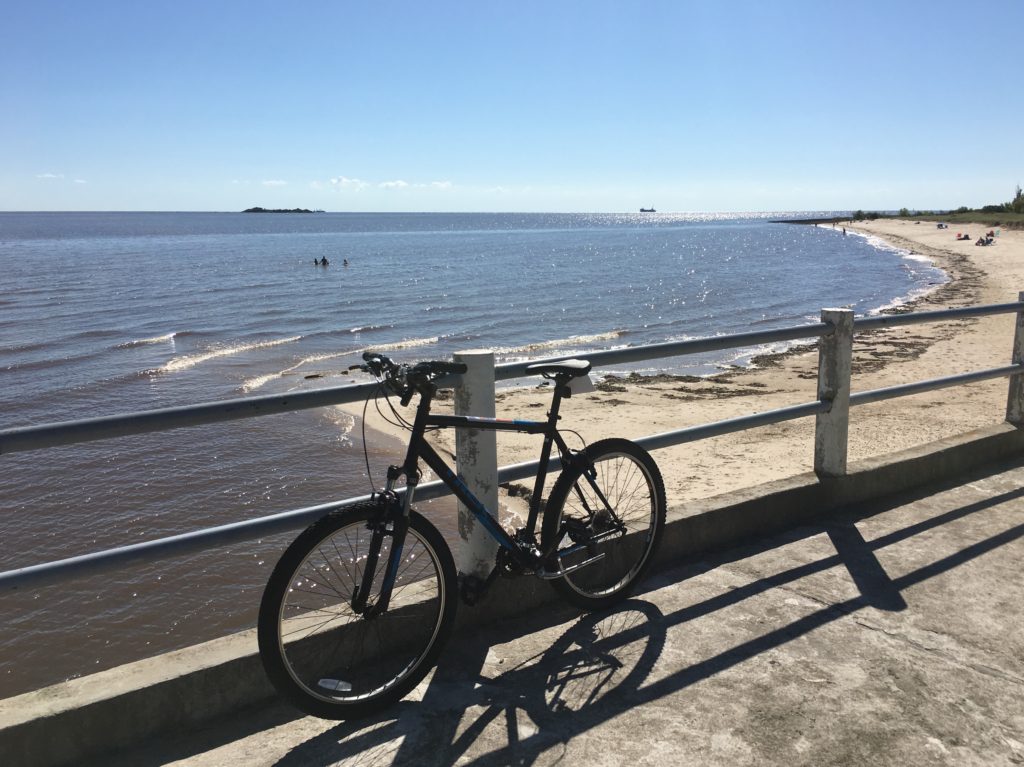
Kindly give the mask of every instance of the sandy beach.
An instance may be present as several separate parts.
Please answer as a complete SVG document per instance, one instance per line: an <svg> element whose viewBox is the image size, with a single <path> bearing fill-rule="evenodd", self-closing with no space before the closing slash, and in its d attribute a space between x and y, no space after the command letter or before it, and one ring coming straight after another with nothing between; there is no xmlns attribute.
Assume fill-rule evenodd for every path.
<svg viewBox="0 0 1024 767"><path fill-rule="evenodd" d="M563 406L563 423L590 442L609 436L637 437L812 401L816 391L817 350L811 347L757 359L754 367L729 370L707 378L671 377L605 379L595 392L568 399ZM855 335L852 391L861 391L1009 364L1015 318L1009 315L864 332ZM926 311L1015 300L1024 286L1024 230L1002 230L994 246L978 247L973 241L988 228L977 225L938 229L933 222L882 220L848 225L846 229L877 237L931 260L948 274L951 280L898 310ZM656 451L654 455L664 474L670 507L812 470L814 418L806 418ZM1007 387L1006 378L856 407L851 412L849 455L851 461L881 455L1003 421ZM550 396L545 388L498 391L498 414L502 417L541 418ZM538 438L503 434L498 437L499 465L537 458ZM375 430L396 433L373 413L367 425ZM451 432L441 432L441 445L450 450L454 440ZM973 236L968 242L955 240L958 229Z"/></svg>

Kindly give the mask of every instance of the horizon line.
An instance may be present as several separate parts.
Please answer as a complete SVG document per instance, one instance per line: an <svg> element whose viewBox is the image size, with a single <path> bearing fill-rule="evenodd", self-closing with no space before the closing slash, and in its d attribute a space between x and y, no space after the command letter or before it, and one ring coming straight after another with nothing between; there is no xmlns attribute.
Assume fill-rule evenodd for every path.
<svg viewBox="0 0 1024 767"><path fill-rule="evenodd" d="M898 209L837 208L833 209L815 208L800 209L724 210L658 210L650 212L637 209L619 210L462 210L455 211L421 210L337 210L309 209L310 213L332 214L383 215L456 215L479 214L483 215L498 214L561 215L580 214L609 215L627 214L668 215L749 214L769 215L774 214L822 213L844 214L862 210L866 213L898 213ZM115 213L219 214L245 213L245 210L214 210L128 209L89 209L37 210L0 210L0 214ZM928 212L945 213L954 212L954 208L932 208L928 209L911 209L915 213ZM292 212L288 209L267 209L267 212L285 211Z"/></svg>

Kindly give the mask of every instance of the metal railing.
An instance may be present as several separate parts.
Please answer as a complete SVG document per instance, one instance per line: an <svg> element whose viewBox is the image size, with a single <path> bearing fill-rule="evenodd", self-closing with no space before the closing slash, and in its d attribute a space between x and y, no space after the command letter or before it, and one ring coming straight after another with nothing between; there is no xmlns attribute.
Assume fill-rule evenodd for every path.
<svg viewBox="0 0 1024 767"><path fill-rule="evenodd" d="M1024 421L1024 292L1017 302L927 312L854 319L852 310L822 309L822 322L786 328L594 352L586 355L595 367L621 364L803 339L819 339L818 399L809 402L638 438L637 442L649 451L812 415L816 416L814 469L823 477L845 474L848 407L975 382L1011 376L1006 420L1019 425ZM1010 365L851 394L850 385L853 331L979 317L1016 312L1017 320ZM74 421L0 430L0 455L131 435L363 401L377 389L375 382L283 395L261 396ZM324 514L367 499L363 496L284 512L0 573L0 589L33 587L117 568L139 560L153 561L305 527ZM495 365L494 380L524 378L527 366L539 361L556 361L566 357L553 357L537 360ZM536 475L537 460L503 467L497 471L498 481L503 483ZM437 481L419 485L416 498L429 499L449 494L448 487ZM459 375L441 380L442 385L459 385ZM558 469L556 457L551 469Z"/></svg>

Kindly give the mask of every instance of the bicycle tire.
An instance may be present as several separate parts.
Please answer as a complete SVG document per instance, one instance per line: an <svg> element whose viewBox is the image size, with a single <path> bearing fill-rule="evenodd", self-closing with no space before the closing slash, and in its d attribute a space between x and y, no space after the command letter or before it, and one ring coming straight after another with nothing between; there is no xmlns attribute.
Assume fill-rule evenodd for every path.
<svg viewBox="0 0 1024 767"><path fill-rule="evenodd" d="M578 463L564 470L552 489L545 511L541 537L545 551L551 550L549 570L568 569L598 555L602 558L549 582L565 601L586 610L602 609L628 596L650 566L661 539L665 523L666 507L664 483L656 463L647 451L629 440L613 438L594 443L581 452ZM607 499L612 515L611 519L585 475L593 468L593 480ZM610 532L617 518L626 531L616 535ZM589 537L603 534L610 536L594 542Z"/></svg>
<svg viewBox="0 0 1024 767"><path fill-rule="evenodd" d="M343 512L326 515L302 532L282 555L266 586L260 606L258 632L260 656L269 679L282 695L303 712L327 719L348 719L370 715L404 698L430 671L453 628L458 596L456 569L448 545L434 526L413 510L388 611L370 618L356 614L352 607L354 587L360 584L372 537L370 526L383 518L380 503L369 501ZM368 601L375 604L390 550L391 536L384 536Z"/></svg>

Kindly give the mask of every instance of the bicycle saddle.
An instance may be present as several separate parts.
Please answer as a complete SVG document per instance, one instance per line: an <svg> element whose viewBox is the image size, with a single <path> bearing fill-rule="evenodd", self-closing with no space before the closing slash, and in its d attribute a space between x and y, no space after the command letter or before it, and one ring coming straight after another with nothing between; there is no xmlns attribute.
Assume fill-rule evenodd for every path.
<svg viewBox="0 0 1024 767"><path fill-rule="evenodd" d="M549 363L538 363L530 365L526 369L527 373L531 374L548 375L564 375L571 378L582 376L588 374L591 368L591 364L588 360L574 359Z"/></svg>

